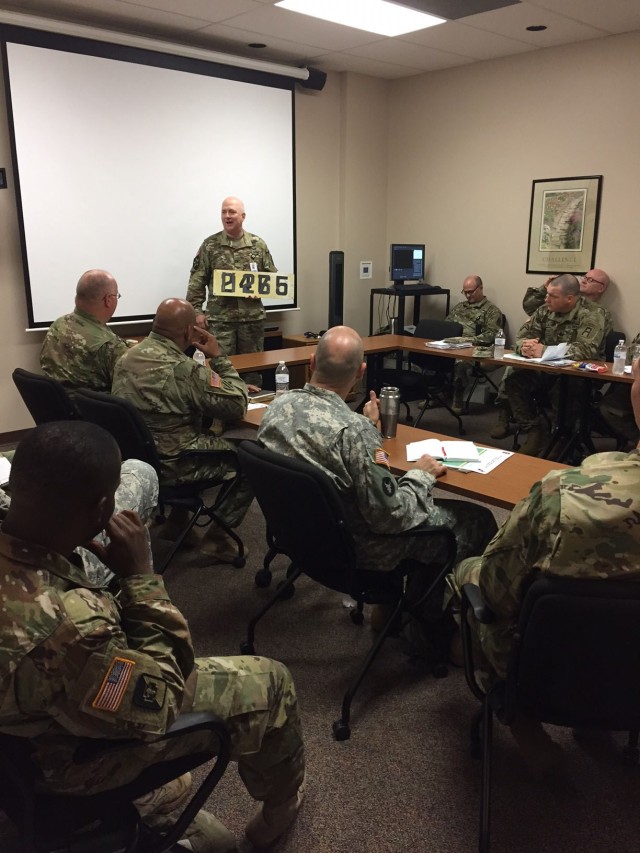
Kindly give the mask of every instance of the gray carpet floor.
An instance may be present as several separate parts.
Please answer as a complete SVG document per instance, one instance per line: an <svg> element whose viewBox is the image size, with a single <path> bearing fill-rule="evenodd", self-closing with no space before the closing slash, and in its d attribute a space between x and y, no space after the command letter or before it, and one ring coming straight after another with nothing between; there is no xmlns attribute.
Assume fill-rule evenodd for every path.
<svg viewBox="0 0 640 853"><path fill-rule="evenodd" d="M307 752L307 797L297 823L275 848L279 851L307 853L453 853L477 849L480 765L468 752L468 726L478 704L469 692L460 669L451 668L447 678L434 679L429 672L410 664L396 639L390 638L354 701L351 739L340 744L332 739L331 724L338 717L342 695L373 639L368 624L353 626L339 595L302 578L291 601L278 603L257 628L256 653L285 661L294 675L300 699ZM619 755L623 735L606 736L588 745L578 744L567 730L549 729L563 749L563 762L556 779L542 783L534 780L507 732L498 724L495 731L493 803L493 850L497 853L612 853L617 850L635 853L640 849L639 825L640 769L622 766ZM198 655L237 655L247 622L271 592L256 588L253 579L265 553L264 522L255 502L239 531L251 552L245 569L209 565L193 551L179 554L164 576L172 598L188 618ZM232 765L215 792L208 807L239 836L255 808ZM486 442L494 412L479 405L465 421L471 438ZM451 417L441 410L432 410L422 426L451 434ZM5 822L0 824L0 852L18 851L14 830ZM274 564L274 582L285 573L286 563L281 559ZM496 512L500 523L506 512Z"/></svg>

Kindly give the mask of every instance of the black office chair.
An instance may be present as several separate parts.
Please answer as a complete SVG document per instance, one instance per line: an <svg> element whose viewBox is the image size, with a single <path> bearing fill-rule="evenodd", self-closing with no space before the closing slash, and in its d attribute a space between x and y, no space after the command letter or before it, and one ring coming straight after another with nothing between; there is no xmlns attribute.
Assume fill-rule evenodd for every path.
<svg viewBox="0 0 640 853"><path fill-rule="evenodd" d="M11 375L20 394L34 421L37 425L45 422L70 420L78 418L78 413L70 396L62 384L56 380L40 374L35 374L21 368L16 368Z"/></svg>
<svg viewBox="0 0 640 853"><path fill-rule="evenodd" d="M501 368L494 365L488 368L483 368L481 360L472 364L472 372L471 376L472 380L471 386L467 394L464 405L464 414L468 413L469 404L478 384L487 384L491 386L497 395L499 392L499 388L493 380L490 373ZM501 327L506 336L507 324L506 315L502 314Z"/></svg>
<svg viewBox="0 0 640 853"><path fill-rule="evenodd" d="M640 726L640 583L629 581L587 580L541 576L530 587L524 600L513 642L507 677L485 693L476 680L468 615L470 608L477 622L490 623L495 617L482 600L480 589L471 583L463 586L461 621L465 655L465 673L470 689L482 703L482 710L474 717L471 733L473 755L482 758L481 811L479 853L488 853L490 846L491 756L493 715L508 726L520 714L541 722L559 726L629 732L629 742L623 754L626 763L636 764L638 760L638 730Z"/></svg>
<svg viewBox="0 0 640 853"><path fill-rule="evenodd" d="M405 578L413 571L424 570L424 565L411 560L402 560L386 571L364 571L357 568L357 553L339 493L330 478L316 466L266 450L256 443L244 441L240 444L238 452L241 468L252 487L266 520L269 555L284 554L291 560L286 581L249 623L246 640L241 645L242 654L254 654L255 626L276 601L289 597L294 583L303 573L323 586L351 596L358 603L350 616L357 625L363 622L363 604L384 604L392 606L393 610L343 699L341 717L332 725L336 740L349 739L351 703L360 684L397 619L407 613L419 614L421 607L441 584L455 561L456 541L452 531L445 527L418 528L405 535L420 536L433 539L441 538L442 563L435 567L433 580L423 598L409 607L404 594ZM446 667L442 660L432 667L436 675L446 675Z"/></svg>
<svg viewBox="0 0 640 853"><path fill-rule="evenodd" d="M445 408L457 421L459 434L466 434L461 419L444 398L452 393L455 359L429 354L425 347L425 354L409 352L408 369L384 368L381 372L381 384L399 387L402 402L405 406L407 413L407 422L411 423L408 402L425 399L414 425L417 427L426 409L431 405L436 404ZM451 321L422 319L416 324L415 337L435 340L461 336L463 329L462 325Z"/></svg>
<svg viewBox="0 0 640 853"><path fill-rule="evenodd" d="M230 759L231 749L229 734L223 721L212 713L194 713L182 715L159 741L186 738L185 748L197 736L198 749L181 757L159 761L146 769L130 783L102 793L82 795L45 794L39 791L39 771L31 759L31 742L29 738L0 734L0 807L19 830L22 853L159 853L184 851L184 847L176 845L223 775ZM169 829L155 832L143 824L133 801L187 772L214 759L214 765ZM80 738L74 759L77 764L87 763L106 753L122 752L124 762L128 751L142 747L140 740L109 740Z"/></svg>
<svg viewBox="0 0 640 853"><path fill-rule="evenodd" d="M160 477L161 463L153 437L140 413L129 401L109 394L84 389L76 392L75 397L76 406L82 418L103 427L114 437L119 446L123 460L133 458L147 462L154 468ZM241 538L219 517L219 511L225 501L235 489L239 481L237 476L229 479L210 478L174 485L164 485L160 481L159 503L163 519L165 506L185 508L192 514L184 529L175 541L161 565L155 571L162 574L189 532L195 526L202 526L215 521L238 545L238 555L233 562L234 567L242 568L245 564L244 548ZM204 461L213 457L238 471L237 457L234 451L216 451L187 451L169 459L192 460L199 458ZM207 506L201 496L204 491L216 486L220 486L214 504ZM206 519L204 524L197 524L200 518Z"/></svg>

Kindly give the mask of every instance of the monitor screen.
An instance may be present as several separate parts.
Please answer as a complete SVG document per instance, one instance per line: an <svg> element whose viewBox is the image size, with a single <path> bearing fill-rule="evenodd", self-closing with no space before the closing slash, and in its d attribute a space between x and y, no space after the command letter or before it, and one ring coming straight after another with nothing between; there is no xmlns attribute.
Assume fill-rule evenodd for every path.
<svg viewBox="0 0 640 853"><path fill-rule="evenodd" d="M391 249L390 272L390 279L395 283L407 281L422 281L424 277L425 261L425 244L392 244Z"/></svg>

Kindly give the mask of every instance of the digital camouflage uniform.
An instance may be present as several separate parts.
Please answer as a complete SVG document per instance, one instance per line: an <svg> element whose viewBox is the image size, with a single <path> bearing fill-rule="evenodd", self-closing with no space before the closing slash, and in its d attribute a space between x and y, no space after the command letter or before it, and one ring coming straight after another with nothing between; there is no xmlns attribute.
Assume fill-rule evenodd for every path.
<svg viewBox="0 0 640 853"><path fill-rule="evenodd" d="M496 621L486 625L472 622L474 637L491 669L500 677L504 677L521 604L530 584L539 573L580 578L640 579L640 451L635 450L628 454L616 452L600 453L587 458L580 468L552 471L532 487L530 495L518 503L506 522L487 547L483 556L465 560L455 568L454 585L458 590L467 582L479 584L485 601L497 616Z"/></svg>
<svg viewBox="0 0 640 853"><path fill-rule="evenodd" d="M576 304L571 311L564 314L552 311L545 305L536 310L528 322L521 327L515 347L518 354L524 339L537 339L546 346L569 342L568 357L578 361L586 361L601 358L605 321L604 310L582 297L578 297ZM540 422L531 393L537 389L549 390L556 382L556 377L547 373L515 368L506 372L504 379L504 389L514 417L525 431L532 429Z"/></svg>
<svg viewBox="0 0 640 853"><path fill-rule="evenodd" d="M456 304L445 320L460 323L463 327L462 335L455 340L464 338L479 347L488 347L493 345L497 332L503 325L503 315L499 308L485 297L478 303L472 303L465 301ZM454 367L454 393L461 395L470 379L472 366L469 362L457 360Z"/></svg>
<svg viewBox="0 0 640 853"><path fill-rule="evenodd" d="M303 748L295 690L285 666L260 657L194 658L187 622L170 600L160 575L140 574L121 579L118 599L88 581L81 567L41 547L0 533L0 732L29 738L44 779L42 788L67 793L97 792L130 782L144 768L164 758L195 751L207 736L199 733L185 743L154 744L182 711L213 711L226 720L242 778L253 798L278 803L294 795L304 776ZM82 765L72 760L78 737L140 739L140 747L121 755L115 752Z"/></svg>
<svg viewBox="0 0 640 853"><path fill-rule="evenodd" d="M459 555L479 554L488 538L484 535L494 521L488 509L472 503L432 499L431 492L436 478L415 468L397 480L390 472L382 446L382 436L368 418L352 411L336 393L307 383L304 388L290 391L275 400L266 411L258 431L258 442L271 451L301 459L318 467L330 477L340 493L356 544L359 567L368 570L391 570L405 557L428 562L436 556L424 550L430 546L418 538L382 538L378 535L406 532L420 525L446 525L455 531Z"/></svg>
<svg viewBox="0 0 640 853"><path fill-rule="evenodd" d="M145 524L151 521L152 514L158 503L158 480L154 469L144 461L130 459L121 464L120 482L115 494L115 513L128 509L137 511ZM106 585L114 575L92 552L80 547L75 551L81 558L85 573L91 583ZM10 493L0 488L0 519L4 518L10 505ZM107 545L110 539L104 531L94 537L100 544ZM0 454L12 460L14 451Z"/></svg>
<svg viewBox="0 0 640 853"><path fill-rule="evenodd" d="M545 285L537 287L529 287L527 290L523 299L523 308L528 316L532 316L537 309L545 304L547 290ZM605 307L600 305L592 300L586 300L604 313L605 320L603 342L606 341L607 336L613 329L613 319L610 311ZM604 351L601 358L604 359Z"/></svg>
<svg viewBox="0 0 640 853"><path fill-rule="evenodd" d="M198 313L203 313L203 304L206 300L205 311L210 329L227 355L251 352L261 352L264 348L264 321L266 316L261 299L213 296L213 270L252 270L262 272L278 272L265 241L257 236L245 231L239 239L230 239L223 230L207 238L201 245L193 262L186 297ZM246 381L260 384L260 376L256 374L246 374Z"/></svg>
<svg viewBox="0 0 640 853"><path fill-rule="evenodd" d="M229 422L241 418L246 411L248 398L246 386L225 355L209 359L210 366L200 365L184 354L174 342L152 331L147 338L127 352L115 368L113 393L128 400L140 411L152 434L161 460L161 482L171 484L232 475L229 466L214 456L203 455L191 459L175 460L170 458L187 451L205 451L236 450L231 442L206 432L203 425L203 418L214 418ZM245 479L239 475L238 484L220 509L220 516L232 527L238 526L244 516L253 497Z"/></svg>
<svg viewBox="0 0 640 853"><path fill-rule="evenodd" d="M46 375L71 388L88 388L101 392L110 392L115 363L127 349L126 343L106 326L90 314L76 308L72 313L59 318L51 324L45 338L40 355L41 368Z"/></svg>

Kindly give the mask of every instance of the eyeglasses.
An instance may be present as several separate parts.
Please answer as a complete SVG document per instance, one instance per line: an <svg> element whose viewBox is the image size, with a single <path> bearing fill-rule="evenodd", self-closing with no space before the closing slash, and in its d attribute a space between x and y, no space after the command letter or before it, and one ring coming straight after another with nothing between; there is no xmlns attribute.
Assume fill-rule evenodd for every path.
<svg viewBox="0 0 640 853"><path fill-rule="evenodd" d="M479 284L471 290L462 290L461 293L462 294L466 296L472 295L480 286Z"/></svg>
<svg viewBox="0 0 640 853"><path fill-rule="evenodd" d="M604 282L598 280L592 277L588 276L584 275L586 276L582 276L582 280L590 284L596 283L601 285L604 286Z"/></svg>

